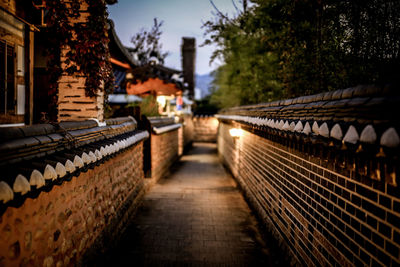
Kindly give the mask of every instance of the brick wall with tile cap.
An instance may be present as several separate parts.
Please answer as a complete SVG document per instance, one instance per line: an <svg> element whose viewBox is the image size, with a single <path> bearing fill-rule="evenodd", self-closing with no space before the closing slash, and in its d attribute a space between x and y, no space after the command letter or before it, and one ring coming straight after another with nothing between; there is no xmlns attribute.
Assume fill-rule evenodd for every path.
<svg viewBox="0 0 400 267"><path fill-rule="evenodd" d="M0 182L0 212L10 205L21 205L25 198L31 195L35 196L55 184L59 184L84 170L101 164L114 155L128 148L149 135L147 131L140 131L136 129L136 121L130 117L108 120L105 126L99 126L96 121L64 122L53 125L49 124L20 127L0 128L0 169L1 173Z"/></svg>
<svg viewBox="0 0 400 267"><path fill-rule="evenodd" d="M194 135L193 140L197 142L216 142L217 138L218 121L214 116L210 115L197 115L193 117L194 131Z"/></svg>
<svg viewBox="0 0 400 267"><path fill-rule="evenodd" d="M400 98L396 88L381 88L370 86L362 86L339 91L257 105L239 107L223 111L217 116L220 121L218 140L219 153L242 187L250 202L264 223L298 262L304 265L394 265L400 264L400 191L398 183L399 171L399 120ZM228 131L233 128L240 128L244 130L240 137L232 137Z"/></svg>
<svg viewBox="0 0 400 267"><path fill-rule="evenodd" d="M157 117L155 118L149 118L150 123L152 128L151 139L151 178L150 183L154 183L162 177L167 174L171 165L178 159L179 153L179 131L183 125L179 123L175 123L174 118L165 118Z"/></svg>
<svg viewBox="0 0 400 267"><path fill-rule="evenodd" d="M144 192L143 155L142 141L149 136L148 132L136 130L136 122L131 118L126 118L110 120L106 126L98 126L96 122L70 122L60 125L38 125L18 128L0 129L1 140L0 149L1 164L0 189L0 265L10 266L17 265L49 265L62 263L73 265L102 234L108 227L121 228L119 223L109 224L117 218L118 223L124 215L119 211L127 200L135 206Z"/></svg>

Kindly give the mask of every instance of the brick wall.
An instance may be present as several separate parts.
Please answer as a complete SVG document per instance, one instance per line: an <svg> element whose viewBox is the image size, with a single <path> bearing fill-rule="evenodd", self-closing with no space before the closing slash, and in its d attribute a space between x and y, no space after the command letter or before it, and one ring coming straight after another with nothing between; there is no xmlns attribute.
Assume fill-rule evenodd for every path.
<svg viewBox="0 0 400 267"><path fill-rule="evenodd" d="M218 148L220 155L240 184L253 207L265 224L274 234L284 247L288 249L296 261L303 265L309 266L318 265L355 266L368 265L399 265L400 229L400 191L395 182L396 172L395 167L381 162L381 158L375 156L373 161L364 160L359 154L351 152L333 152L336 148L313 144L306 144L285 136L279 137L251 130L245 131L243 136L233 139L229 133L229 129L240 125L221 123L219 127ZM379 179L375 176L379 172Z"/></svg>
<svg viewBox="0 0 400 267"><path fill-rule="evenodd" d="M152 181L155 182L157 181L167 173L169 168L174 162L178 158L179 146L179 138L178 129L172 131L166 132L158 135L153 133L151 135L151 173Z"/></svg>
<svg viewBox="0 0 400 267"><path fill-rule="evenodd" d="M101 121L104 119L103 115L104 111L103 105L104 95L102 92L98 91L98 96L94 97L89 97L85 95L85 77L74 77L63 74L60 79L58 83L58 121L79 121L86 120L90 118L95 118Z"/></svg>
<svg viewBox="0 0 400 267"><path fill-rule="evenodd" d="M99 253L103 247L102 243L108 242L107 235L116 237L122 232L124 223L134 211L143 193L142 142L141 142L102 164L65 182L59 186L54 186L50 193L43 192L35 199L26 199L23 205L18 208L8 207L4 214L0 217L0 266L65 266L76 265L85 253L90 254L90 247L93 253L93 247Z"/></svg>
<svg viewBox="0 0 400 267"><path fill-rule="evenodd" d="M191 114L184 114L180 115L179 121L182 125L182 127L178 129L179 133L179 156L183 154L185 147L189 146L193 141L194 130L194 126L192 116Z"/></svg>
<svg viewBox="0 0 400 267"><path fill-rule="evenodd" d="M193 140L197 142L216 142L217 138L218 120L213 116L201 115L199 116L195 116L193 119L194 131L194 135Z"/></svg>

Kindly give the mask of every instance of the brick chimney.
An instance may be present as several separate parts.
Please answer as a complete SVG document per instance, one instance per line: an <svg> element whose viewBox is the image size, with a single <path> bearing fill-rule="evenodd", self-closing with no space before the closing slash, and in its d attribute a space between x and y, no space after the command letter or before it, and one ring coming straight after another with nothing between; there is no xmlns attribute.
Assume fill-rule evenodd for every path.
<svg viewBox="0 0 400 267"><path fill-rule="evenodd" d="M184 78L184 82L188 84L189 94L189 98L192 99L194 98L195 78L195 59L196 51L195 38L187 37L183 37L182 40L181 50L182 60L182 67Z"/></svg>

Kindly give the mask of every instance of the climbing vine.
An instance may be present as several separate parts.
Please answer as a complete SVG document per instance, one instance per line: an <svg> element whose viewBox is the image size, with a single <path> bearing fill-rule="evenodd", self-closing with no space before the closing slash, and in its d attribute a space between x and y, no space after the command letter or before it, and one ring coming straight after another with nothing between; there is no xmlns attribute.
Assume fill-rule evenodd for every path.
<svg viewBox="0 0 400 267"><path fill-rule="evenodd" d="M75 24L76 37L74 41L74 45L67 56L70 56L77 65L79 69L75 71L80 71L87 75L86 84L86 92L88 96L95 96L98 89L102 87L102 83L104 80L104 91L106 95L112 92L113 88L114 78L110 61L110 56L108 46L109 41L108 34L108 15L104 1L92 0L87 0L89 16L86 23Z"/></svg>
<svg viewBox="0 0 400 267"><path fill-rule="evenodd" d="M61 67L61 49L63 45L70 46L68 42L73 38L72 32L73 28L69 22L69 18L79 18L79 13L80 5L72 1L68 9L64 2L58 1L48 1L46 4L46 8L49 14L46 20L46 27L42 28L40 33L47 41L46 51L47 61L47 71L49 75L49 84L48 95L50 99L47 110L50 121L57 121L57 97L58 81L63 71Z"/></svg>
<svg viewBox="0 0 400 267"><path fill-rule="evenodd" d="M85 85L86 95L91 97L96 96L99 89L103 87L106 95L112 92L114 79L110 59L108 47L109 40L108 35L106 3L104 1L92 0L86 0L88 16L84 23L79 21L84 1L80 0L72 0L70 1L48 1L45 6L48 11L47 27L45 29L49 43L49 46L47 50L49 71L51 77L50 94L56 98L58 84L57 83L63 71L71 75L84 75L86 79ZM66 54L61 56L62 48L66 48ZM73 24L70 20L76 20ZM62 62L66 65L61 67Z"/></svg>

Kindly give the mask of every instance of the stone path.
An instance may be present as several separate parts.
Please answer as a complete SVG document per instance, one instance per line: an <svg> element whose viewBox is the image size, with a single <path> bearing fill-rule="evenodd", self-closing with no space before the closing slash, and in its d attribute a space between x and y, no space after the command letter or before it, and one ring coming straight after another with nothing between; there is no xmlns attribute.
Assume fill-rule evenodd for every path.
<svg viewBox="0 0 400 267"><path fill-rule="evenodd" d="M133 220L119 246L104 257L97 265L116 266L275 266L283 264L272 252L275 244L265 244L262 240L257 223L234 181L218 161L215 144L195 143L193 148L187 155L183 156L175 168L172 175L161 180L145 196L143 205L139 210L137 215Z"/></svg>

